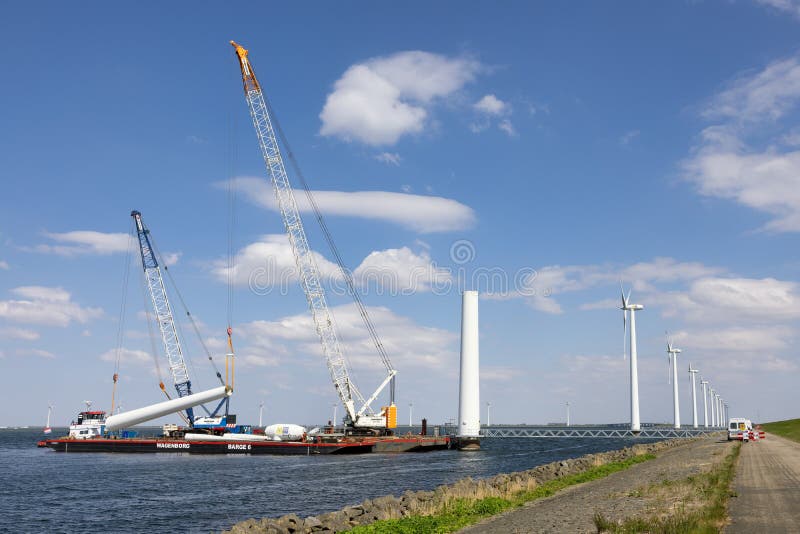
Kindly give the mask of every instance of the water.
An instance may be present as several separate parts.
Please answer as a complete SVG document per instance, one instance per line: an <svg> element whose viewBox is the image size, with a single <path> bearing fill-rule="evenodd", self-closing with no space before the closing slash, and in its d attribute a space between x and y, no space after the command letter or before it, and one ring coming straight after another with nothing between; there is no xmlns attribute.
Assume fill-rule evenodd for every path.
<svg viewBox="0 0 800 534"><path fill-rule="evenodd" d="M353 456L257 456L221 455L201 456L171 453L153 454L60 453L36 447L36 441L43 437L40 429L0 429L0 460L3 466L0 489L0 532L199 532L220 531L244 519L295 513L302 517L326 512L386 494L398 495L407 490L431 489L467 476L479 479L501 473L528 469L544 463L627 446L636 441L629 439L588 439L566 438L531 439L484 439L481 452L438 451L416 454L372 454ZM65 429L53 429L53 436L65 435Z"/></svg>

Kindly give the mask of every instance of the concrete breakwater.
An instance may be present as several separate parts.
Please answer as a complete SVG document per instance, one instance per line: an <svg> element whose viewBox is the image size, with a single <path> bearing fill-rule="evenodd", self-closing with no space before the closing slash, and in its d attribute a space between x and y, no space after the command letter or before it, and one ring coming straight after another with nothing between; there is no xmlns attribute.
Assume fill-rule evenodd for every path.
<svg viewBox="0 0 800 534"><path fill-rule="evenodd" d="M310 533L314 532L327 533L344 532L360 525L367 525L379 520L394 519L412 515L432 515L443 509L448 504L459 499L476 500L488 497L507 498L521 491L531 490L544 483L554 479L579 473L596 466L622 461L640 455L659 452L692 441L685 439L677 439L655 443L638 444L618 450L586 455L575 459L552 462L524 471L497 475L486 479L476 480L469 478L462 479L452 484L439 486L434 491L407 491L398 497L391 495L366 500L359 504L348 506L340 510L304 518L291 514L276 518L251 519L235 524L229 532L233 534L252 533L277 534Z"/></svg>

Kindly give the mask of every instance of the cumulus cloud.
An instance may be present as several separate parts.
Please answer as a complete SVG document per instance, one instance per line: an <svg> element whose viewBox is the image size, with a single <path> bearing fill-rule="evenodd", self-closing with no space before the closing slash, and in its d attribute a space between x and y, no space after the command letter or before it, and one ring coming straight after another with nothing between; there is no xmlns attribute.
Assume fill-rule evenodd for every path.
<svg viewBox="0 0 800 534"><path fill-rule="evenodd" d="M429 291L432 285L439 287L452 279L449 270L436 267L427 251L416 253L406 246L398 249L387 249L370 253L354 271L355 280L367 290L372 287L380 293L397 294Z"/></svg>
<svg viewBox="0 0 800 534"><path fill-rule="evenodd" d="M528 299L530 305L540 311L555 314L561 313L562 309L555 299L560 294L580 291L603 285L617 285L621 279L632 285L637 291L652 290L653 284L660 283L693 280L703 276L722 273L724 269L709 266L696 262L680 262L674 258L658 257L650 261L637 263L626 266L614 264L595 264L562 266L558 265L545 266L536 270L535 275L525 278L520 292L515 296ZM581 309L602 309L611 305L611 300L607 299L599 303L584 304Z"/></svg>
<svg viewBox="0 0 800 534"><path fill-rule="evenodd" d="M395 144L402 136L421 132L425 128L433 102L456 92L475 77L480 67L478 62L465 58L454 58L422 51L406 51L387 56L375 58L349 67L339 80L335 82L333 92L328 95L320 117L322 124L320 133L325 136L333 136L349 141L356 141L375 146Z"/></svg>
<svg viewBox="0 0 800 534"><path fill-rule="evenodd" d="M286 234L270 234L261 237L259 241L245 246L236 253L230 266L225 259L216 260L213 264L212 271L219 281L226 282L230 279L234 285L247 286L264 289L274 287L285 287L289 284L295 285L299 279L293 252ZM341 280L341 273L337 265L329 261L317 252L312 252L320 274L324 278L330 280Z"/></svg>
<svg viewBox="0 0 800 534"><path fill-rule="evenodd" d="M691 329L671 334L676 344L683 348L705 351L745 352L758 353L780 351L787 349L791 344L794 337L794 331L789 327L784 325L766 326L758 326L748 325L717 328Z"/></svg>
<svg viewBox="0 0 800 534"><path fill-rule="evenodd" d="M30 341L39 339L40 335L38 332L28 329L14 327L0 328L0 339L14 339Z"/></svg>
<svg viewBox="0 0 800 534"><path fill-rule="evenodd" d="M504 119L498 124L498 128L509 136L511 137L515 137L518 135L516 130L513 125L510 119Z"/></svg>
<svg viewBox="0 0 800 534"><path fill-rule="evenodd" d="M507 113L510 109L510 104L499 99L493 94L487 94L474 104L474 108L478 111L490 115L498 116Z"/></svg>
<svg viewBox="0 0 800 534"><path fill-rule="evenodd" d="M476 223L476 216L472 208L452 199L440 197L381 191L342 192L338 191L314 191L313 194L320 211L327 215L349 216L390 222L421 233L434 233L468 229ZM233 184L237 191L244 193L247 199L260 206L275 211L279 211L271 186L265 179L242 177L234 180ZM311 208L305 196L300 194L296 198L298 209L302 212L310 212Z"/></svg>
<svg viewBox="0 0 800 534"><path fill-rule="evenodd" d="M455 358L455 344L458 339L458 334L441 329L419 325L409 318L397 314L385 307L367 307L368 311L384 346L395 366L402 369L412 367L438 369ZM238 329L246 344L241 353L270 354L284 357L281 361L282 365L296 360L297 356L311 355L322 356L322 349L310 315L304 313L270 321L256 321L242 325ZM349 304L333 307L332 311L343 350L349 362L363 372L376 371L383 367L380 359L355 305Z"/></svg>
<svg viewBox="0 0 800 534"><path fill-rule="evenodd" d="M669 316L679 316L698 321L707 322L792 320L800 317L800 296L796 283L767 278L763 279L707 277L693 281L686 292L667 292L656 296L656 302L665 309L665 314Z"/></svg>
<svg viewBox="0 0 800 534"><path fill-rule="evenodd" d="M352 273L354 282L364 292L374 291L379 294L399 295L430 291L432 287L444 287L451 279L450 271L436 266L426 249L418 253L407 247L372 251ZM299 280L293 253L287 236L282 234L265 235L257 242L248 245L239 250L234 257L231 265L224 259L214 260L211 271L219 281L227 283L229 279L236 285L248 286L257 291L264 291L280 288L283 292L297 284ZM344 278L338 266L317 252L313 252L323 283L340 292L346 292Z"/></svg>
<svg viewBox="0 0 800 534"><path fill-rule="evenodd" d="M796 56L773 62L755 74L749 73L738 78L725 90L714 97L703 111L703 116L718 123L704 129L690 156L682 164L685 178L695 185L700 194L734 201L772 216L763 229L778 232L800 232L800 189L797 185L800 174L800 153L791 142L795 130L780 131L782 120L788 118L800 99L800 57ZM763 138L762 131L776 132L780 132L771 142L754 144L751 140Z"/></svg>
<svg viewBox="0 0 800 534"><path fill-rule="evenodd" d="M9 264L5 261L0 260L0 270L9 270L10 268Z"/></svg>
<svg viewBox="0 0 800 534"><path fill-rule="evenodd" d="M402 159L398 153L383 152L374 156L375 159L383 163L390 164L395 166L399 166Z"/></svg>
<svg viewBox="0 0 800 534"><path fill-rule="evenodd" d="M90 254L105 255L122 252L127 252L131 244L130 235L123 233L106 233L94 231L73 231L62 233L55 233L45 232L44 235L58 244L43 244L37 245L31 249L37 252L67 256Z"/></svg>
<svg viewBox="0 0 800 534"><path fill-rule="evenodd" d="M98 308L83 307L72 301L70 293L59 287L27 286L12 289L12 293L22 298L21 299L0 301L0 317L11 321L28 324L39 324L65 327L73 322L86 323L92 319L102 316L102 309Z"/></svg>

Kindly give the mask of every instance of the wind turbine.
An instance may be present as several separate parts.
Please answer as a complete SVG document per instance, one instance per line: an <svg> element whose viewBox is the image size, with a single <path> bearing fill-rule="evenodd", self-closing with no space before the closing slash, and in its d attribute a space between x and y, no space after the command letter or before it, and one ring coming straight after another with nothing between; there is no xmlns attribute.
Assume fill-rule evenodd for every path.
<svg viewBox="0 0 800 534"><path fill-rule="evenodd" d="M413 407L413 403L409 403L409 427L413 426L412 411Z"/></svg>
<svg viewBox="0 0 800 534"><path fill-rule="evenodd" d="M487 421L486 425L488 428L491 424L490 421L491 421L490 417L490 413L491 407L492 406L491 402L488 402L486 403L487 407Z"/></svg>
<svg viewBox="0 0 800 534"><path fill-rule="evenodd" d="M46 424L44 430L43 428L43 433L46 434L50 434L52 431L50 424L51 420L51 416L54 406L49 404L48 405L48 411Z"/></svg>
<svg viewBox="0 0 800 534"><path fill-rule="evenodd" d="M667 343L667 348L668 358L671 369L670 369L672 378L673 392L674 424L674 429L680 429L681 425L680 420L679 393L678 392L677 365L677 356L682 350L673 346L672 340L668 338Z"/></svg>
<svg viewBox="0 0 800 534"><path fill-rule="evenodd" d="M262 419L264 403L262 400L259 405L259 422L258 426L260 427L264 426L262 424Z"/></svg>
<svg viewBox="0 0 800 534"><path fill-rule="evenodd" d="M719 427L723 427L725 425L725 421L723 419L723 408L722 410L723 405L723 401L721 396L718 392L717 395L717 401L718 425Z"/></svg>
<svg viewBox="0 0 800 534"><path fill-rule="evenodd" d="M566 421L566 426L569 427L571 426L570 419L570 403L568 400L566 403L567 418Z"/></svg>
<svg viewBox="0 0 800 534"><path fill-rule="evenodd" d="M698 428L698 416L696 396L696 380L695 375L700 371L696 369L692 369L691 363L689 363L689 367L688 372L690 373L692 388L692 402L693 424L693 428L696 429Z"/></svg>
<svg viewBox="0 0 800 534"><path fill-rule="evenodd" d="M635 312L644 309L643 305L630 303L630 296L631 292L630 289L626 298L621 286L622 305L624 330L623 335L623 351L624 357L626 350L625 343L627 336L627 312L631 311L630 324L631 322L630 335L630 381L631 393L630 397L631 407L631 430L634 432L640 432L639 400L638 389L638 376L636 342Z"/></svg>
<svg viewBox="0 0 800 534"><path fill-rule="evenodd" d="M701 378L700 382L702 386L703 390L704 414L704 423L705 429L709 427L708 409L707 394L707 386L710 382Z"/></svg>

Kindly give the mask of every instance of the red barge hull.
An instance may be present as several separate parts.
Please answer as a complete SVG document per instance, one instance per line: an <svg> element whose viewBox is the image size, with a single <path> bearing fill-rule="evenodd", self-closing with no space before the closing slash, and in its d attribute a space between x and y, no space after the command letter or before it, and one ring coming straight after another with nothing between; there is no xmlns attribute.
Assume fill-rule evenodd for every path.
<svg viewBox="0 0 800 534"><path fill-rule="evenodd" d="M353 454L403 452L423 452L450 448L450 437L436 437L416 436L414 437L376 438L355 439L339 442L241 441L189 441L177 439L142 438L131 438L109 439L102 438L88 439L72 439L66 438L45 440L41 443L57 452L84 453L98 452L107 453L179 453L198 454L301 455L332 454Z"/></svg>

